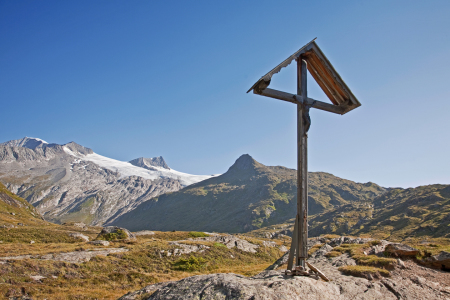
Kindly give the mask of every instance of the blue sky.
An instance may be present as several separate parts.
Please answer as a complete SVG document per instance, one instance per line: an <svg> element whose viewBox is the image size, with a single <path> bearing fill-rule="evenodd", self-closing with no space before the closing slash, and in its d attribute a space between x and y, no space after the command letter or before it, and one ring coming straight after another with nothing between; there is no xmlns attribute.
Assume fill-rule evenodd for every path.
<svg viewBox="0 0 450 300"><path fill-rule="evenodd" d="M10 1L0 0L0 68L0 142L27 136L36 137L55 143L77 142L102 155L125 161L138 157L163 156L173 169L194 174L223 173L241 154L248 153L263 164L296 167L296 112L293 104L246 93L249 87L268 71L314 37L333 65L362 104L359 108L343 116L320 111L311 111L312 125L309 134L309 170L324 171L359 182L372 181L384 186L411 187L434 183L450 184L449 138L450 84L450 1L103 1ZM293 65L274 76L270 87L295 92L295 69ZM327 100L313 80L309 80L309 96L323 101Z"/></svg>

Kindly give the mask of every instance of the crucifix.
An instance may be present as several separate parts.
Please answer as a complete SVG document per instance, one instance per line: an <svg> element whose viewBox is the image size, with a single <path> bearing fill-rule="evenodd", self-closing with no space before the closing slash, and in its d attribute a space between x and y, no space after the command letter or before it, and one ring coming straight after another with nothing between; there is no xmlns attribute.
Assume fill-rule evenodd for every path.
<svg viewBox="0 0 450 300"><path fill-rule="evenodd" d="M311 124L309 112L310 108L322 110L342 115L361 105L320 49L314 39L300 49L258 80L247 92L253 91L253 93L296 104L297 112L297 211L286 273L292 275L310 275L319 276L328 281L325 275L306 261L308 257L307 241L308 237L308 179L307 156L307 133ZM294 59L297 63L297 94L292 94L268 88L273 75L279 72L283 68L288 66ZM332 103L330 104L307 97L307 70L311 75ZM306 270L306 264L311 271Z"/></svg>

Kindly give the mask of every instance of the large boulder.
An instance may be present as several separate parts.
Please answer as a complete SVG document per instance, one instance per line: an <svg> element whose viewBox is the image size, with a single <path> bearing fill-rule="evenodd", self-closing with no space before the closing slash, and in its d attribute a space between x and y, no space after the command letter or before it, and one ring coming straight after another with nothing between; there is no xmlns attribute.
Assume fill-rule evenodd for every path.
<svg viewBox="0 0 450 300"><path fill-rule="evenodd" d="M115 226L106 226L108 227L104 227L97 237L96 239L99 240L105 240L109 241L118 240L123 240L136 239L135 235L133 234L128 230L127 229Z"/></svg>
<svg viewBox="0 0 450 300"><path fill-rule="evenodd" d="M412 257L417 255L418 253L419 255L419 250L404 244L398 243L390 243L392 244L388 244L385 248L385 252L386 252L392 256L403 257L408 256Z"/></svg>
<svg viewBox="0 0 450 300"><path fill-rule="evenodd" d="M381 240L379 243L372 245L369 251L368 252L369 255L375 255L382 256L386 249L386 246L392 243L385 240Z"/></svg>
<svg viewBox="0 0 450 300"><path fill-rule="evenodd" d="M427 262L433 266L446 271L450 271L450 253L445 251L441 251L439 254L432 256L426 259L426 263Z"/></svg>

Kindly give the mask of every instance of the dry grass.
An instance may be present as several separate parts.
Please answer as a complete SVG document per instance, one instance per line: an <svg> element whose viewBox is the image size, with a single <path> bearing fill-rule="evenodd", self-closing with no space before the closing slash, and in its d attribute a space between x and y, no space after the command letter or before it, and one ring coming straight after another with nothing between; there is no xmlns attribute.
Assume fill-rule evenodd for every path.
<svg viewBox="0 0 450 300"><path fill-rule="evenodd" d="M257 253L246 253L235 248L230 249L210 243L211 248L203 253L191 254L202 262L197 270L190 272L178 270L175 265L180 258L188 259L190 255L160 257L160 251L172 249L177 247L168 243L172 240L181 240L189 237L189 232L157 232L152 236L140 236L135 244L118 241L113 242L113 247L126 247L130 251L125 253L115 253L108 256L98 256L85 263L76 264L61 262L29 259L12 261L2 265L0 272L0 297L22 296L24 293L36 299L115 299L131 290L136 290L153 283L172 280L178 280L192 275L229 272L250 276L257 274L266 268L282 254L277 247L260 247ZM60 243L36 244L5 243L0 249L2 256L25 254L41 254L75 251L83 249L87 250L96 247L83 243ZM46 277L40 281L34 281L29 277L33 275L38 275Z"/></svg>
<svg viewBox="0 0 450 300"><path fill-rule="evenodd" d="M339 256L344 253L348 253L356 261L358 265L363 266L368 266L375 267L392 270L397 264L397 260L393 258L380 257L375 255L368 255L364 254L364 250L371 246L368 244L342 244L341 246L335 247L334 246L333 250L326 254L326 257L331 258Z"/></svg>
<svg viewBox="0 0 450 300"><path fill-rule="evenodd" d="M419 250L420 250L420 254L415 258L420 259L425 258L439 253L442 251L450 252L450 238L428 238L426 237L421 239L417 238L411 238L404 241L409 245Z"/></svg>
<svg viewBox="0 0 450 300"><path fill-rule="evenodd" d="M336 251L331 251L325 254L325 256L329 258L337 257L343 254L342 252Z"/></svg>
<svg viewBox="0 0 450 300"><path fill-rule="evenodd" d="M357 277L361 277L366 278L370 275L374 277L379 277L379 275L386 277L390 276L390 274L387 270L379 268L368 266L362 266L359 265L355 266L348 266L340 267L339 270L340 271L345 274Z"/></svg>
<svg viewBox="0 0 450 300"><path fill-rule="evenodd" d="M323 237L328 239L339 238L340 236L341 235L331 234L327 234L323 235L320 235Z"/></svg>
<svg viewBox="0 0 450 300"><path fill-rule="evenodd" d="M308 256L310 256L324 245L322 244L317 244L315 245L308 250Z"/></svg>

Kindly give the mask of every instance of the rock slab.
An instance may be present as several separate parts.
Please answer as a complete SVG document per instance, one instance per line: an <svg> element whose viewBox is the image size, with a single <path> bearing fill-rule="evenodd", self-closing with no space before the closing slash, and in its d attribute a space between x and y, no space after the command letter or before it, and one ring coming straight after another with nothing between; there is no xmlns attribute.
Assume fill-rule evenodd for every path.
<svg viewBox="0 0 450 300"><path fill-rule="evenodd" d="M226 274L217 274L203 275L188 277L177 282L167 282L163 284L159 284L151 285L139 291L126 294L118 299L125 300L138 299L141 295L155 291L152 295L145 299L164 299L168 300L183 299L255 299L293 300L302 299L332 300L339 299L340 295L339 289L337 286L310 278L304 277L289 277L281 275L279 271L266 271L250 278L232 273Z"/></svg>

